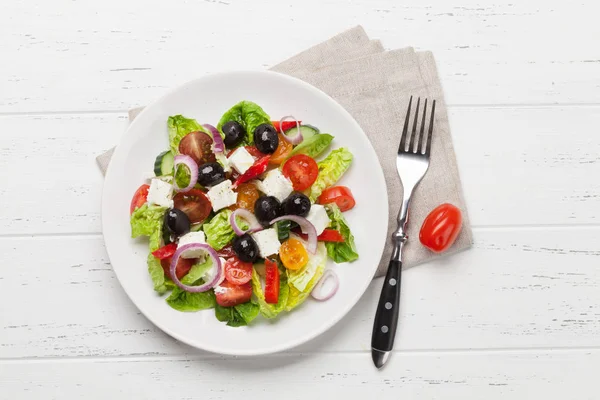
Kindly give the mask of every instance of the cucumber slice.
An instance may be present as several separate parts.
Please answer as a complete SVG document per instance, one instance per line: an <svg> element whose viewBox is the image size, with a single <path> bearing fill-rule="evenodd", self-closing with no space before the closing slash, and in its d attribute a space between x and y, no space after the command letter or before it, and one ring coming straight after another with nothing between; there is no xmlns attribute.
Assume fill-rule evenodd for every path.
<svg viewBox="0 0 600 400"><path fill-rule="evenodd" d="M157 156L154 165L154 172L156 176L171 175L173 174L174 161L174 157L171 151L164 151Z"/></svg>
<svg viewBox="0 0 600 400"><path fill-rule="evenodd" d="M306 140L320 133L319 129L313 126L309 125L302 125L301 124L300 129L301 134L302 132L303 140ZM297 126L285 131L286 136L287 135L294 136L298 130Z"/></svg>
<svg viewBox="0 0 600 400"><path fill-rule="evenodd" d="M279 241L284 241L288 239L290 235L291 223L292 222L287 220L278 221L275 225L278 236Z"/></svg>

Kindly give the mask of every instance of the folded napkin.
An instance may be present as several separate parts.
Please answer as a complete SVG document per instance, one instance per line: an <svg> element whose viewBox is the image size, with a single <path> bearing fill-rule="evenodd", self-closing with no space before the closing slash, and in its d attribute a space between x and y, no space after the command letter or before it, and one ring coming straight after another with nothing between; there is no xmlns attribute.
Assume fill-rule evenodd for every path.
<svg viewBox="0 0 600 400"><path fill-rule="evenodd" d="M406 268L468 248L472 243L472 233L464 200L452 141L444 98L433 55L429 52L416 52L411 48L385 51L378 40L370 40L362 27L358 26L342 33L297 55L271 68L272 70L299 78L326 92L348 110L362 127L377 152L387 185L389 210L388 238L397 227L396 219L401 205L403 189L395 166L396 153L410 95L436 99L435 126L429 170L413 195L408 230L409 240L404 248L403 265ZM452 203L463 211L463 228L453 247L441 255L432 253L419 244L418 235L421 224L428 213L438 205L445 202ZM376 276L385 274L393 246L389 241L385 248ZM112 149L96 158L101 169L105 173L112 155ZM136 108L129 111L130 120L134 119L143 108Z"/></svg>

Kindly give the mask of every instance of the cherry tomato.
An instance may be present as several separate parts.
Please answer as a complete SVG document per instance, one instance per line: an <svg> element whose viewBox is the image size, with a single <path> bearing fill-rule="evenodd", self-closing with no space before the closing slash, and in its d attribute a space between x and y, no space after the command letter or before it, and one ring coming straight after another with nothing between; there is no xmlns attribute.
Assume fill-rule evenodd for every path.
<svg viewBox="0 0 600 400"><path fill-rule="evenodd" d="M284 121L280 125L280 121L271 121L271 123L278 133L280 133L282 129L284 132L292 128L296 127L296 121ZM301 124L301 121L298 121L298 124Z"/></svg>
<svg viewBox="0 0 600 400"><path fill-rule="evenodd" d="M179 153L190 156L197 163L201 165L202 164L216 161L215 155L212 149L213 140L209 135L203 132L198 131L189 133L182 138L179 145Z"/></svg>
<svg viewBox="0 0 600 400"><path fill-rule="evenodd" d="M235 256L235 252L234 252L231 244L230 244L220 249L222 250L217 251L218 256L227 259L233 256Z"/></svg>
<svg viewBox="0 0 600 400"><path fill-rule="evenodd" d="M437 253L445 251L453 244L460 232L462 224L462 217L460 209L451 204L445 203L432 210L425 219L421 228L419 236L420 241L424 246Z"/></svg>
<svg viewBox="0 0 600 400"><path fill-rule="evenodd" d="M189 218L191 223L199 223L205 220L213 209L211 203L206 194L199 189L192 189L187 192L178 194L174 196L174 207L184 212Z"/></svg>
<svg viewBox="0 0 600 400"><path fill-rule="evenodd" d="M269 259L265 259L265 299L266 303L273 304L278 303L279 298L280 284L280 280L279 269L276 262Z"/></svg>
<svg viewBox="0 0 600 400"><path fill-rule="evenodd" d="M314 159L304 154L300 154L294 156L287 160L283 166L283 175L290 179L293 185L294 190L301 191L309 188L315 181L318 175L318 165Z"/></svg>
<svg viewBox="0 0 600 400"><path fill-rule="evenodd" d="M253 179L264 173L267 169L270 157L272 156L268 155L261 158L254 163L243 175L239 176L234 184L236 187L243 183L244 183Z"/></svg>
<svg viewBox="0 0 600 400"><path fill-rule="evenodd" d="M318 199L318 203L321 204L336 203L342 212L352 209L356 203L351 191L348 187L342 186L335 186L325 189Z"/></svg>
<svg viewBox="0 0 600 400"><path fill-rule="evenodd" d="M188 259L180 257L177 264L176 269L176 274L177 278L181 280L189 271L195 263L197 259ZM167 277L171 278L170 271L170 266L172 257L168 257L161 260L160 261L165 274Z"/></svg>
<svg viewBox="0 0 600 400"><path fill-rule="evenodd" d="M279 254L282 262L287 269L297 270L305 266L308 261L308 254L302 243L298 239L291 238L281 244Z"/></svg>
<svg viewBox="0 0 600 400"><path fill-rule="evenodd" d="M278 165L285 161L293 149L293 145L285 139L281 133L278 133L279 141L278 147L272 155L269 161L272 164Z"/></svg>
<svg viewBox="0 0 600 400"><path fill-rule="evenodd" d="M215 290L216 302L221 306L226 307L230 307L250 301L252 294L252 287L250 282L243 285L235 285L225 280L219 286L219 290Z"/></svg>
<svg viewBox="0 0 600 400"><path fill-rule="evenodd" d="M177 244L175 243L170 243L160 248L153 252L152 253L153 256L157 258L162 260L163 259L168 258L173 256L177 248Z"/></svg>
<svg viewBox="0 0 600 400"><path fill-rule="evenodd" d="M149 185L145 184L139 187L134 194L131 202L130 209L130 214L132 214L135 210L136 209L142 206L147 202L147 198L149 189Z"/></svg>
<svg viewBox="0 0 600 400"><path fill-rule="evenodd" d="M242 285L250 281L252 276L252 268L253 264L241 261L238 257L233 256L226 261L225 266L225 277L227 281L235 285Z"/></svg>
<svg viewBox="0 0 600 400"><path fill-rule="evenodd" d="M235 191L237 192L237 199L236 204L229 207L232 210L243 208L253 212L255 203L259 199L260 195L259 191L253 183L241 183Z"/></svg>

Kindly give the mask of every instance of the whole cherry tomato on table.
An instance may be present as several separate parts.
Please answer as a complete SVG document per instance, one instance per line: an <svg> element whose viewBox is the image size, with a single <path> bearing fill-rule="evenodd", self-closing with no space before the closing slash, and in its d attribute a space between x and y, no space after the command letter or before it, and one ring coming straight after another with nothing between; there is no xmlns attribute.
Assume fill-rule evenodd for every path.
<svg viewBox="0 0 600 400"><path fill-rule="evenodd" d="M458 236L462 226L462 217L460 209L451 204L445 203L432 210L424 221L420 231L419 238L422 244L433 252L440 253L450 248Z"/></svg>

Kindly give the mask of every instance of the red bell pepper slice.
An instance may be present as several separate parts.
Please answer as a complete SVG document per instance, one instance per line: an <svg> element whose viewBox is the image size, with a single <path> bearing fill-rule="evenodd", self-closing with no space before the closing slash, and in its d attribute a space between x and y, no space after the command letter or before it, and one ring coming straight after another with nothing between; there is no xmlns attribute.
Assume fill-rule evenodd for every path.
<svg viewBox="0 0 600 400"><path fill-rule="evenodd" d="M345 241L343 237L340 232L334 229L325 229L321 234L317 236L317 240L319 241L326 242L343 242ZM300 236L305 240L308 240L308 235L301 233L296 233Z"/></svg>
<svg viewBox="0 0 600 400"><path fill-rule="evenodd" d="M237 187L239 184L244 183L256 178L265 172L266 172L268 166L269 160L271 156L268 155L263 157L258 160L242 175L238 177L234 184L234 187Z"/></svg>
<svg viewBox="0 0 600 400"><path fill-rule="evenodd" d="M152 253L153 256L161 260L168 258L173 256L176 251L177 247L177 243L170 243L160 248L153 252Z"/></svg>
<svg viewBox="0 0 600 400"><path fill-rule="evenodd" d="M280 280L279 271L277 263L267 258L265 261L265 301L270 304L274 304L278 303L279 298L280 284Z"/></svg>

